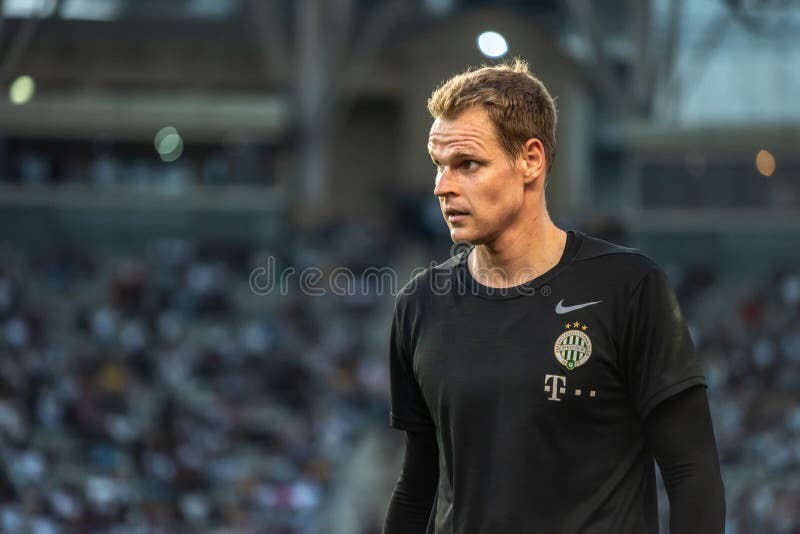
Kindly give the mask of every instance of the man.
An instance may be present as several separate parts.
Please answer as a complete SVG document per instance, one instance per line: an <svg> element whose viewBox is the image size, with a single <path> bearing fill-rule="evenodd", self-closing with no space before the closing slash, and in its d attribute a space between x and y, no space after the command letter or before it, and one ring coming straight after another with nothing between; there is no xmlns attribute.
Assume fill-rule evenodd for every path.
<svg viewBox="0 0 800 534"><path fill-rule="evenodd" d="M703 373L673 292L662 270L641 253L553 225L545 203L545 183L555 155L556 108L551 96L522 60L466 72L449 79L434 92L427 105L434 120L427 145L436 168L435 190L453 241L470 243L470 248L414 278L398 295L391 333L391 425L406 432L405 461L385 518L384 534L570 534L574 533L649 534L658 532L654 458L660 466L669 496L671 533L721 534L724 530L725 502Z"/></svg>

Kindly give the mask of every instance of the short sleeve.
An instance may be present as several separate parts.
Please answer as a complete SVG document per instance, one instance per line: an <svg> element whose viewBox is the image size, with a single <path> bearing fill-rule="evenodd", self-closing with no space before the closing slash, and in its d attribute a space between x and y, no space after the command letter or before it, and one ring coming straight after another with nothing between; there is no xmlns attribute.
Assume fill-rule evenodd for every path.
<svg viewBox="0 0 800 534"><path fill-rule="evenodd" d="M425 430L433 428L434 424L418 383L414 372L412 356L408 350L409 331L405 303L401 300L396 301L390 336L390 386L391 400L390 425L394 428L405 430Z"/></svg>
<svg viewBox="0 0 800 534"><path fill-rule="evenodd" d="M640 417L644 418L660 402L692 386L706 384L703 370L674 292L665 273L656 265L643 277L634 290L626 309L626 315L623 320L619 359L631 398Z"/></svg>

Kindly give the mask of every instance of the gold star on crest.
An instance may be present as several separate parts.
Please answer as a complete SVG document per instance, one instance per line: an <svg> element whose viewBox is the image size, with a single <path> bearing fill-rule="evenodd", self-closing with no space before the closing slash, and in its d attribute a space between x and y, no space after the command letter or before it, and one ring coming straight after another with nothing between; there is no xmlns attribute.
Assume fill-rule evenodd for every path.
<svg viewBox="0 0 800 534"><path fill-rule="evenodd" d="M587 328L587 325L584 324L581 328L583 331L587 330L588 326Z"/></svg>
<svg viewBox="0 0 800 534"><path fill-rule="evenodd" d="M574 322L573 325L576 329L577 328L580 326L580 323L578 322Z"/></svg>

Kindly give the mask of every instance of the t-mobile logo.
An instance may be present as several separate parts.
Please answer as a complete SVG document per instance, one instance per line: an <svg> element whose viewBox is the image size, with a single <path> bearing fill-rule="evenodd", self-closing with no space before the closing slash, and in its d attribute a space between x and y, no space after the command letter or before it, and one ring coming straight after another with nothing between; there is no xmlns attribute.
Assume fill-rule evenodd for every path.
<svg viewBox="0 0 800 534"><path fill-rule="evenodd" d="M545 383L544 390L546 393L550 393L548 400L555 401L559 401L563 400L557 395L561 394L565 394L566 390L565 386L567 377L563 376L547 374L545 378Z"/></svg>

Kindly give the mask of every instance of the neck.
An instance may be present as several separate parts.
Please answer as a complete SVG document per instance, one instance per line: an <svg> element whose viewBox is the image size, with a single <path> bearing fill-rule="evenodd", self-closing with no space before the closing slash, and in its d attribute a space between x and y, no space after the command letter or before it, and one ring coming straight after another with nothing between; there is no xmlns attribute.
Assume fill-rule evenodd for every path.
<svg viewBox="0 0 800 534"><path fill-rule="evenodd" d="M481 284L491 287L510 287L522 284L539 276L552 268L559 262L566 244L566 232L555 226L545 209L534 218L527 220L521 228L509 228L500 236L492 241L475 246L468 259L468 265L471 275Z"/></svg>

